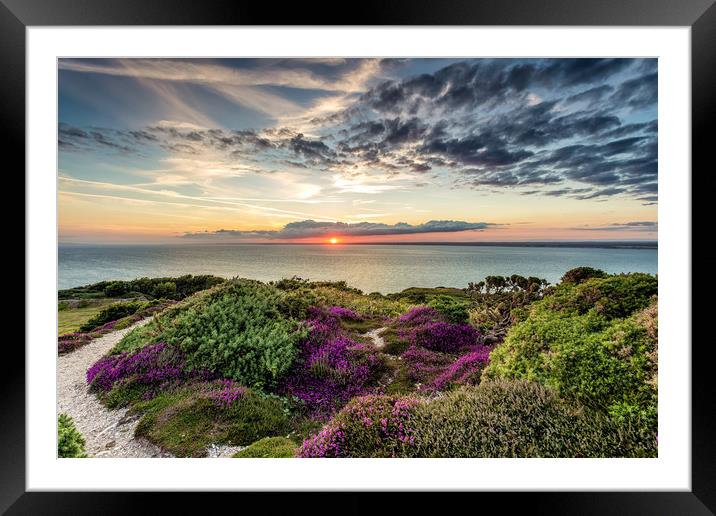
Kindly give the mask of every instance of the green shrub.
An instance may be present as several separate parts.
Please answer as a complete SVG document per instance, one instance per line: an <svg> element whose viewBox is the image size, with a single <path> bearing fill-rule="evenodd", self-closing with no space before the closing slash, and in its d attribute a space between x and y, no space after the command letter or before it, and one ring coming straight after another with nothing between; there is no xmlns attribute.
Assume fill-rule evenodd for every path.
<svg viewBox="0 0 716 516"><path fill-rule="evenodd" d="M81 332L88 332L111 321L120 319L127 316L131 315L152 305L154 303L138 301L129 301L123 302L115 303L103 309L79 328Z"/></svg>
<svg viewBox="0 0 716 516"><path fill-rule="evenodd" d="M63 413L58 415L58 457L63 458L83 458L87 456L85 452L85 439L76 428L71 417Z"/></svg>
<svg viewBox="0 0 716 516"><path fill-rule="evenodd" d="M128 293L130 289L129 283L124 281L112 281L105 286L103 290L104 295L108 297L119 297L124 295Z"/></svg>
<svg viewBox="0 0 716 516"><path fill-rule="evenodd" d="M453 297L443 295L439 295L428 301L428 306L432 307L442 314L450 322L459 324L468 321L470 303L464 300L459 300Z"/></svg>
<svg viewBox="0 0 716 516"><path fill-rule="evenodd" d="M602 278L593 278L578 284L566 283L559 284L551 295L545 297L543 305L550 310L573 314L584 314L590 311L603 316L608 319L627 317L636 311L646 308L658 291L658 282L656 276L642 273L612 275Z"/></svg>
<svg viewBox="0 0 716 516"><path fill-rule="evenodd" d="M264 396L249 390L228 408L211 397L211 391L201 386L194 386L176 391L165 392L150 400L137 403L132 410L144 413L136 429L136 435L145 437L162 448L179 457L198 457L205 456L209 446L214 443L232 445L248 445L264 437L286 435L291 429L284 405L280 399Z"/></svg>
<svg viewBox="0 0 716 516"><path fill-rule="evenodd" d="M649 307L650 296L655 293L656 279L645 274L612 276L600 279L592 279L578 285L560 284L553 295L532 305L525 319L511 328L506 340L491 352L490 363L484 373L486 378L523 379L537 381L556 390L559 394L601 411L617 414L637 413L656 427L656 305Z"/></svg>
<svg viewBox="0 0 716 516"><path fill-rule="evenodd" d="M277 289L259 282L247 280L232 280L194 296L179 304L166 310L149 324L131 332L111 351L115 353L133 350L155 342L165 342L176 345L187 355L189 367L193 369L208 369L225 378L231 378L245 385L260 388L274 385L277 379L287 372L297 355L297 344L308 332L303 326L283 315L279 310L285 294Z"/></svg>
<svg viewBox="0 0 716 516"><path fill-rule="evenodd" d="M236 453L233 458L293 458L298 445L293 441L285 437L267 437L253 443L247 448Z"/></svg>
<svg viewBox="0 0 716 516"><path fill-rule="evenodd" d="M207 289L224 282L224 278L208 275L186 275L178 277L150 278L146 277L128 281L105 281L74 288L59 290L58 295L59 299L81 298L88 299L107 297L128 297L133 296L164 297L176 300L183 299L197 292ZM173 291L173 295L155 295L156 286L164 284L156 294L164 294ZM165 285L172 282L176 288Z"/></svg>
<svg viewBox="0 0 716 516"><path fill-rule="evenodd" d="M428 303L433 299L437 297L447 297L457 301L469 301L469 294L463 289L444 287L427 288L419 287L411 287L397 293L388 294L386 297L390 299L400 300L413 305L423 305Z"/></svg>
<svg viewBox="0 0 716 516"><path fill-rule="evenodd" d="M365 317L393 317L399 315L409 309L411 305L399 300L391 300L386 297L368 296L355 293L350 289L336 288L332 286L319 286L311 285L286 291L282 303L282 311L286 316L305 320L308 316L308 309L313 306L341 306L352 310Z"/></svg>
<svg viewBox="0 0 716 516"><path fill-rule="evenodd" d="M166 281L155 285L152 290L151 295L157 298L163 298L172 299L176 297L177 291L177 287L175 283L171 281Z"/></svg>
<svg viewBox="0 0 716 516"><path fill-rule="evenodd" d="M563 283L567 283L580 284L587 280L594 278L603 278L608 275L602 270L590 267L577 267L568 271L562 276L561 281Z"/></svg>
<svg viewBox="0 0 716 516"><path fill-rule="evenodd" d="M655 433L645 424L637 419L617 423L597 412L564 404L555 394L535 383L518 381L514 382L484 382L476 387L468 387L453 391L441 398L417 405L410 418L414 438L412 445L401 448L405 455L415 457L655 457L657 452Z"/></svg>

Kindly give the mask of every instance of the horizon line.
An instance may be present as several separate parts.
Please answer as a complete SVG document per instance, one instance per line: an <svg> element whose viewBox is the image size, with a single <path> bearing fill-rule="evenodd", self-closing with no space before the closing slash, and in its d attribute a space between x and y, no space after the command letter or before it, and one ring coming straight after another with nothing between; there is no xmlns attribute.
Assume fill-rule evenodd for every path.
<svg viewBox="0 0 716 516"><path fill-rule="evenodd" d="M431 241L399 242L387 242L383 241L369 242L343 242L336 244L330 244L331 247L362 245L396 245L403 246L408 245L441 246L492 246L515 247L602 247L613 248L617 247L658 248L658 240L605 240L536 240L514 241L455 241L435 242ZM112 243L58 242L58 248L62 246L84 247L151 246L168 246L175 247L198 246L226 246L259 245L273 246L282 245L297 245L330 246L323 242L202 242L180 243L136 243L126 242Z"/></svg>

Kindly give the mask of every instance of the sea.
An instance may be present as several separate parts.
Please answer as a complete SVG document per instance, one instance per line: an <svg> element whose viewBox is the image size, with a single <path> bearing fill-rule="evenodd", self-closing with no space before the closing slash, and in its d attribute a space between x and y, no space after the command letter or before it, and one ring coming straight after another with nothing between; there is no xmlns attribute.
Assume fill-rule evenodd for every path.
<svg viewBox="0 0 716 516"><path fill-rule="evenodd" d="M127 280L142 277L180 276L186 274L211 274L227 278L240 277L268 281L295 276L312 280L343 280L367 293L373 292L388 293L401 291L410 287L466 287L469 282L479 282L489 275L508 275L536 276L555 284L567 270L579 266L596 267L610 273L633 272L657 273L657 244L632 243L582 244L560 244L486 245L449 244L445 245L322 245L277 244L177 245L108 245L102 246L60 245L58 249L58 289L64 289L112 279Z"/></svg>

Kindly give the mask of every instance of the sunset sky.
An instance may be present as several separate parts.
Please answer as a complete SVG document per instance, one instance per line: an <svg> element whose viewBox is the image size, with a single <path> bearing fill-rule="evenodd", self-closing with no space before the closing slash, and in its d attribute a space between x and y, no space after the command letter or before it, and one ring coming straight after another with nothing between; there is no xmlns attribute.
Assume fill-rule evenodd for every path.
<svg viewBox="0 0 716 516"><path fill-rule="evenodd" d="M655 240L657 236L657 68L656 59L360 59L323 58L314 59L59 59L59 237L61 243L136 243L327 242L390 241Z"/></svg>

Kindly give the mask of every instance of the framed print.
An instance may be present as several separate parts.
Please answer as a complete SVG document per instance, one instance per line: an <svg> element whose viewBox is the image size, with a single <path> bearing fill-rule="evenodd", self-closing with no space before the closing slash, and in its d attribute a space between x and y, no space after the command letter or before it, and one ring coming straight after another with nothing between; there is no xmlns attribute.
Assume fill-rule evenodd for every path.
<svg viewBox="0 0 716 516"><path fill-rule="evenodd" d="M364 7L349 21L253 5L103 2L80 8L65 2L3 2L3 132L26 171L26 335L23 373L5 377L9 423L3 426L3 509L13 514L87 511L90 503L127 513L138 498L98 491L502 491L546 512L600 514L604 512L710 514L715 509L712 390L707 379L708 351L692 335L692 234L702 219L691 217L692 180L709 181L704 166L712 108L716 11L711 2L601 3L453 3L454 9L409 5Z"/></svg>

